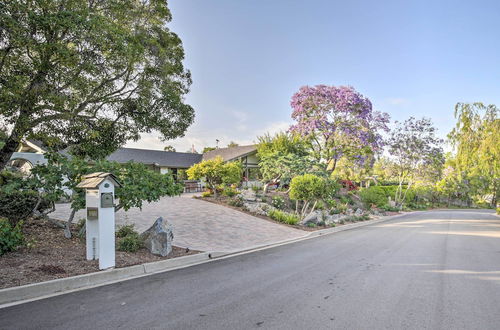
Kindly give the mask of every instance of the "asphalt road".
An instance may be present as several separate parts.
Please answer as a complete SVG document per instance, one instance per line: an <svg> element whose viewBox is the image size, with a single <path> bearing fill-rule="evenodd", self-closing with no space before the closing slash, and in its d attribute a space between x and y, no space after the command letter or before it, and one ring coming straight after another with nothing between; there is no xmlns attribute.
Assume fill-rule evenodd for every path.
<svg viewBox="0 0 500 330"><path fill-rule="evenodd" d="M345 329L500 329L500 219L490 211L437 211L413 214L391 221L232 258L175 271L146 277L11 307L0 310L0 329L103 329L119 328L130 329Z"/></svg>

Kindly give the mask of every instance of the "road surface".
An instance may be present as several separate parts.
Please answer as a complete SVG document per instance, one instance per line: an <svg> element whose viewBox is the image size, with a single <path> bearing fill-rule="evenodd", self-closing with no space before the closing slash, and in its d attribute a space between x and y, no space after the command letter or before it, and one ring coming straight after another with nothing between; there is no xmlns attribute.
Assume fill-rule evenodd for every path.
<svg viewBox="0 0 500 330"><path fill-rule="evenodd" d="M154 275L11 307L0 310L0 329L240 329L500 329L500 219L490 211L469 211L457 210L425 212L407 215L395 220L245 255L166 273Z"/></svg>

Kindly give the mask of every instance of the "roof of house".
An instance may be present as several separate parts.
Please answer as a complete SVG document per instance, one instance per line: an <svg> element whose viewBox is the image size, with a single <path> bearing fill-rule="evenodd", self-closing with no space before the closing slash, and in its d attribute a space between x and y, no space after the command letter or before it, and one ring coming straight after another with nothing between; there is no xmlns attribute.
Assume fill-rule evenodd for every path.
<svg viewBox="0 0 500 330"><path fill-rule="evenodd" d="M148 164L157 164L158 166L174 168L188 168L202 160L202 154L173 152L157 150L152 150L129 148L120 148L106 158L107 160L114 161L121 163L132 161Z"/></svg>
<svg viewBox="0 0 500 330"><path fill-rule="evenodd" d="M231 161L248 155L253 153L257 151L256 145L248 145L246 146L238 146L234 147L220 148L213 150L207 152L203 154L203 160L213 159L218 156L222 157L224 161Z"/></svg>

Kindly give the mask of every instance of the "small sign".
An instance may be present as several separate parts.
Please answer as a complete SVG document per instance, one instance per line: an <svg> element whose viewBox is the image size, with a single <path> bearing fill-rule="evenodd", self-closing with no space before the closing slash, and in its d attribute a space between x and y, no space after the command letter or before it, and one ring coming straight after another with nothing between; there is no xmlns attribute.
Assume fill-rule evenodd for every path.
<svg viewBox="0 0 500 330"><path fill-rule="evenodd" d="M87 207L87 219L90 220L98 220L98 208L96 207Z"/></svg>

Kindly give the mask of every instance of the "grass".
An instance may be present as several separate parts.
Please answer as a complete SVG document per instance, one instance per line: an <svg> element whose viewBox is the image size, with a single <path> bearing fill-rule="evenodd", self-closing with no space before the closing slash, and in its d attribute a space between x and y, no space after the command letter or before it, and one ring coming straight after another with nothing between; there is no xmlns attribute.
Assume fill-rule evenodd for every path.
<svg viewBox="0 0 500 330"><path fill-rule="evenodd" d="M280 222L292 225L296 225L299 221L299 217L297 215L285 212L278 210L271 210L268 212L268 216L277 221Z"/></svg>

